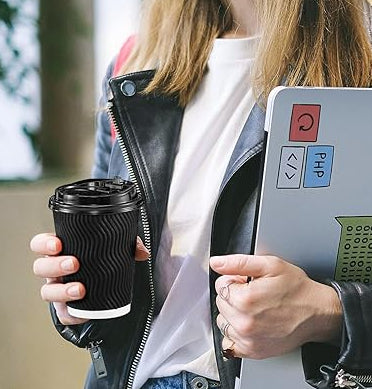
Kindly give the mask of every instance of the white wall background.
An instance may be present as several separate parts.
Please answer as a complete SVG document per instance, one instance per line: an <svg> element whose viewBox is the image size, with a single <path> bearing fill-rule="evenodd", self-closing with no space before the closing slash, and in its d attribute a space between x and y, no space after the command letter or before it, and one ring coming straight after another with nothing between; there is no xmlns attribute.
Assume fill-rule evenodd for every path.
<svg viewBox="0 0 372 389"><path fill-rule="evenodd" d="M138 18L141 0L95 0L95 39L96 61L96 89L99 97L101 89L101 81L105 74L107 67L112 59L120 49L126 38L137 30L138 22Z"/></svg>
<svg viewBox="0 0 372 389"><path fill-rule="evenodd" d="M26 122L33 127L38 128L40 121L40 91L38 78L34 75L28 78L25 87L32 98L32 104L26 105L8 96L0 85L0 180L17 179L37 179L41 173L41 168L33 153L29 142L22 132L22 124ZM101 89L101 82L107 67L111 60L118 51L125 40L129 35L136 31L140 4L140 0L95 0L95 24L96 88L97 102ZM20 45L25 56L30 63L38 63L39 58L36 27L31 23L20 22L16 28L16 39ZM38 0L26 0L25 5L25 12L35 18L38 10ZM0 30L0 51L4 47ZM15 5L18 0L12 0Z"/></svg>

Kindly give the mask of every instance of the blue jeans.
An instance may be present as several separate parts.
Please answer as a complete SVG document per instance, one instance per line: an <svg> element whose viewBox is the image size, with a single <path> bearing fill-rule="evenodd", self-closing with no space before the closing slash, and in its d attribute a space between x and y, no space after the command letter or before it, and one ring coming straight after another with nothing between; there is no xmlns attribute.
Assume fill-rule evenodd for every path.
<svg viewBox="0 0 372 389"><path fill-rule="evenodd" d="M219 382L202 377L195 374L184 371L176 375L169 377L153 378L149 379L141 389L213 389L220 389L221 387Z"/></svg>

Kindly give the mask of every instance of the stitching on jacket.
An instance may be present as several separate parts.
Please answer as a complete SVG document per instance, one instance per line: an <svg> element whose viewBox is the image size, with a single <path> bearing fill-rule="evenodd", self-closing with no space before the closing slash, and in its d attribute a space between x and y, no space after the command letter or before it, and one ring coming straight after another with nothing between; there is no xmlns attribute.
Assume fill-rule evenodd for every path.
<svg viewBox="0 0 372 389"><path fill-rule="evenodd" d="M263 145L264 141L260 141L260 142L251 148L246 151L241 157L237 159L237 161L233 164L232 169L233 171L237 171L247 159L247 158L251 158L258 154L263 148Z"/></svg>
<svg viewBox="0 0 372 389"><path fill-rule="evenodd" d="M143 169L144 172L145 170L146 176L147 182L148 182L151 189L151 193L148 193L149 196L151 201L155 200L154 194L154 190L146 164L144 162L143 154L139 147L138 148L138 143L133 131L132 131L134 139L135 139L136 143L136 149L139 151L136 154L140 157ZM132 129L134 128L133 122L131 120L126 106L124 106L124 110L129 124ZM146 192L146 188L144 185L143 188ZM142 170L138 170L140 174ZM131 142L131 141L128 137L128 141Z"/></svg>

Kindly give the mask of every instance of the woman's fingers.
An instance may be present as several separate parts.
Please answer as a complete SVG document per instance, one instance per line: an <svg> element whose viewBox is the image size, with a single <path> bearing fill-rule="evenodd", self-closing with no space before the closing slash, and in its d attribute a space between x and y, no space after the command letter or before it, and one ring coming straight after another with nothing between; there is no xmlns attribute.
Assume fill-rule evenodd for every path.
<svg viewBox="0 0 372 389"><path fill-rule="evenodd" d="M32 251L39 254L46 255L54 256L61 252L62 248L62 243L54 234L50 233L42 233L33 237L30 243L30 247ZM149 252L140 238L141 237L137 237L136 246L135 259L138 261L146 261L149 257Z"/></svg>
<svg viewBox="0 0 372 389"><path fill-rule="evenodd" d="M41 296L44 301L53 302L65 302L77 300L82 299L85 295L85 288L83 284L75 282L64 284L48 280L47 279L47 283L43 285L40 292Z"/></svg>
<svg viewBox="0 0 372 389"><path fill-rule="evenodd" d="M61 323L65 325L71 325L82 324L89 320L72 317L68 312L67 302L83 299L86 293L84 285L78 282L62 283L62 277L71 274L76 273L79 269L79 262L76 257L69 255L58 255L62 250L62 243L53 233L42 233L33 237L30 243L31 251L45 256L35 260L33 267L34 274L41 278L45 278L47 282L41 288L40 293L43 300L53 303L58 317ZM149 252L139 237L137 237L135 257L136 261L143 261L147 260L149 256Z"/></svg>
<svg viewBox="0 0 372 389"><path fill-rule="evenodd" d="M33 267L33 271L35 275L44 278L50 278L61 277L70 274L75 273L79 268L79 262L75 257L71 256L59 256L57 257L42 257L35 260Z"/></svg>
<svg viewBox="0 0 372 389"><path fill-rule="evenodd" d="M33 252L38 253L44 255L56 255L61 252L62 248L62 243L54 234L50 233L42 233L33 237L30 243L30 247Z"/></svg>
<svg viewBox="0 0 372 389"><path fill-rule="evenodd" d="M54 302L53 305L56 311L57 316L62 325L73 325L82 324L90 320L86 319L83 319L74 317L69 314L65 303L58 302Z"/></svg>

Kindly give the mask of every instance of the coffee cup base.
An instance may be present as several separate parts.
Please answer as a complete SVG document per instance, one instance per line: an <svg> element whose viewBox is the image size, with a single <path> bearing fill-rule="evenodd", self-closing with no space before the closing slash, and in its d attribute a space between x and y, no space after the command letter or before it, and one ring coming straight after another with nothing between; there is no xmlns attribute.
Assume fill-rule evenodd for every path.
<svg viewBox="0 0 372 389"><path fill-rule="evenodd" d="M103 310L82 310L73 308L68 306L67 310L70 315L78 318L87 319L110 319L120 317L125 315L129 313L131 309L131 304L126 305L126 306L115 309Z"/></svg>

